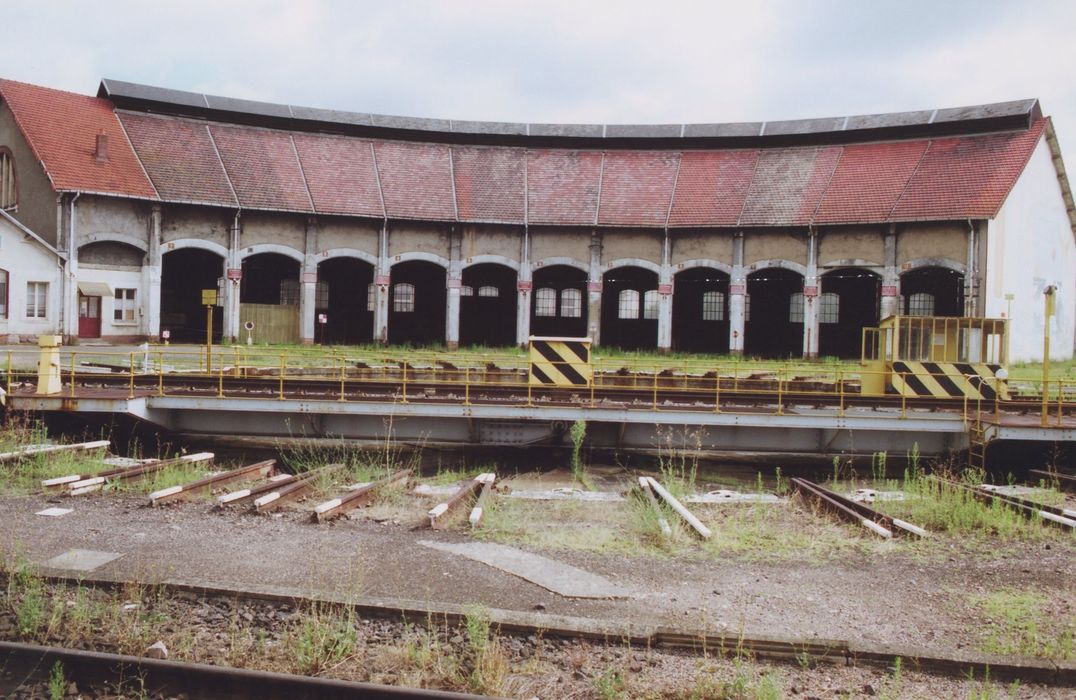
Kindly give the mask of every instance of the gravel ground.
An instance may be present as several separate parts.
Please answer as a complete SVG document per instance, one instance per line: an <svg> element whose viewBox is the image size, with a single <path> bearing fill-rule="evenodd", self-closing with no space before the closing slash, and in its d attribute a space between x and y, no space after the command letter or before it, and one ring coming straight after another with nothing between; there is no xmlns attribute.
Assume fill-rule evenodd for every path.
<svg viewBox="0 0 1076 700"><path fill-rule="evenodd" d="M480 604L490 608L621 621L756 636L844 639L854 643L911 646L942 657L979 652L992 624L971 599L1000 590L1034 590L1043 597L1054 632L1076 629L1076 538L1059 534L1029 541L942 538L918 544L870 542L837 551L759 558L745 555L707 556L695 551L654 557L642 552L567 549L524 543L524 547L605 577L633 593L625 600L570 600L486 565L416 545L419 539L461 542L472 537L461 528L436 533L422 526L425 510L436 501L400 492L389 501L328 524L309 523L309 502L268 517L213 510L207 500L151 509L139 495L111 494L77 499L37 496L0 498L0 550L6 557L21 556L37 564L73 548L110 551L124 555L87 575L152 582L170 580L304 595L321 592L364 598L395 599L417 607ZM600 649L556 666L557 687L521 680L509 693L517 697L593 697L616 679L630 698L659 677L671 693L655 697L691 696L693 684L732 682L749 672L755 684L772 673L783 694L824 697L881 693L892 678L879 671L830 667L811 670L753 665L749 669L688 656L647 652L637 661L638 650ZM905 673L898 697L969 697L975 688L967 683ZM575 510L581 530L590 531L589 513L600 513L598 525L617 514L617 504L586 504ZM788 528L824 528L807 534L828 539L846 525L807 523L801 516L789 517ZM533 658L538 648L524 640L509 649L519 663ZM75 509L61 518L34 516L35 512L56 505ZM1019 697L1069 697L1067 693L1028 695L1025 687ZM649 681L643 669L660 668Z"/></svg>

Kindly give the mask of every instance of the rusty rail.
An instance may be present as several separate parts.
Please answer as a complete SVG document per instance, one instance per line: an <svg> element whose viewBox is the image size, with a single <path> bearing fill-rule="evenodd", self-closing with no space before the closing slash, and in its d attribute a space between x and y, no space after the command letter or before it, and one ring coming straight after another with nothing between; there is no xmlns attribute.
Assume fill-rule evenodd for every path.
<svg viewBox="0 0 1076 700"><path fill-rule="evenodd" d="M341 464L332 464L310 472L276 491L271 491L254 500L254 510L259 513L266 513L276 509L280 506L297 498L305 493L315 482L320 477L344 466Z"/></svg>
<svg viewBox="0 0 1076 700"><path fill-rule="evenodd" d="M1052 471L1048 471L1031 469L1028 473L1055 485L1060 490L1076 493L1076 476L1067 475Z"/></svg>
<svg viewBox="0 0 1076 700"><path fill-rule="evenodd" d="M815 501L846 521L860 525L883 538L890 539L895 534L904 534L922 538L928 535L926 530L907 522L884 514L858 502L854 501L810 481L800 478L792 478L790 481L798 493Z"/></svg>
<svg viewBox="0 0 1076 700"><path fill-rule="evenodd" d="M312 518L315 522L323 522L341 516L354 509L370 502L379 490L389 485L408 478L412 472L409 468L394 473L384 478L358 488L344 496L321 503L314 508Z"/></svg>
<svg viewBox="0 0 1076 700"><path fill-rule="evenodd" d="M204 478L187 484L174 486L154 492L149 495L149 503L154 506L164 503L184 499L210 490L221 485L238 481L259 479L269 476L275 467L276 459L270 459Z"/></svg>
<svg viewBox="0 0 1076 700"><path fill-rule="evenodd" d="M1046 523L1072 530L1076 530L1076 518L1072 512L1059 508L1011 495L942 478L934 475L933 480L945 485L961 489L969 493L979 500L985 503L998 503L1015 510L1031 520L1037 518Z"/></svg>
<svg viewBox="0 0 1076 700"><path fill-rule="evenodd" d="M473 479L459 488L447 501L438 504L427 513L431 528L437 530L444 529L447 525L448 515L462 503L471 498L484 482L482 478L487 474L480 474Z"/></svg>

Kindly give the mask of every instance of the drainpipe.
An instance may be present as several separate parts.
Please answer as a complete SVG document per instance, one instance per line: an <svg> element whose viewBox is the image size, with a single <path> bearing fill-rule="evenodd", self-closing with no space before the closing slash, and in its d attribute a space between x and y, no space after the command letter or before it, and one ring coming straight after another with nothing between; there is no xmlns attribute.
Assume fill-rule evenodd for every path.
<svg viewBox="0 0 1076 700"><path fill-rule="evenodd" d="M972 220L968 218L968 239L966 269L965 281L964 285L965 289L964 315L969 317L977 315L977 290L978 286L977 243L977 232Z"/></svg>
<svg viewBox="0 0 1076 700"><path fill-rule="evenodd" d="M76 192L69 202L69 213L67 239L67 274L62 277L61 291L63 301L60 305L61 321L60 329L68 343L72 337L77 337L78 331L77 327L78 311L77 285L78 265L76 237L77 226L76 215L76 203L82 192Z"/></svg>
<svg viewBox="0 0 1076 700"><path fill-rule="evenodd" d="M226 274L225 294L221 334L222 340L229 339L234 343L239 336L241 283L242 276L239 255L242 207L236 209L230 234L228 257L225 264Z"/></svg>

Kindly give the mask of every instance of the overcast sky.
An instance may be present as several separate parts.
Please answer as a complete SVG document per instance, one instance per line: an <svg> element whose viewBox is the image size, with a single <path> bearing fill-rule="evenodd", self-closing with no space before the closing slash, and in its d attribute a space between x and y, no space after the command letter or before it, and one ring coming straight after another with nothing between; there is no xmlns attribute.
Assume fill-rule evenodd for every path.
<svg viewBox="0 0 1076 700"><path fill-rule="evenodd" d="M817 0L793 2L560 1L442 2L299 0L280 2L228 0L53 2L46 0L4 0L5 32L0 48L0 76L91 94L102 76L194 91L309 106L412 116L508 121L634 123L756 121L922 109L1037 97L1055 121L1070 167L1076 167L1076 2Z"/></svg>

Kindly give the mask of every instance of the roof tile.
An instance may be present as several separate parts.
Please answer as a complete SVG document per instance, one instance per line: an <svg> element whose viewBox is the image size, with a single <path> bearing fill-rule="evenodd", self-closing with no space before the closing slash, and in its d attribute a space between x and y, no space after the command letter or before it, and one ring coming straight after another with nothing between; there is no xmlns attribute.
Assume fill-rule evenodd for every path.
<svg viewBox="0 0 1076 700"><path fill-rule="evenodd" d="M831 182L814 217L816 223L831 224L870 221L885 221L907 184L927 147L927 141L920 141L881 143L846 146Z"/></svg>
<svg viewBox="0 0 1076 700"><path fill-rule="evenodd" d="M692 151L683 153L669 224L674 227L699 226L733 226L738 222L759 156L758 150L731 150L727 151Z"/></svg>
<svg viewBox="0 0 1076 700"><path fill-rule="evenodd" d="M606 152L602 176L599 223L607 225L640 226L664 226L667 220L680 154L676 152L651 151L623 152Z"/></svg>
<svg viewBox="0 0 1076 700"><path fill-rule="evenodd" d="M768 149L761 152L755 172L739 222L742 225L800 225L808 223L813 212L823 194L841 149L837 147L821 147Z"/></svg>
<svg viewBox="0 0 1076 700"><path fill-rule="evenodd" d="M525 153L519 148L493 148L453 146L452 150L456 193L459 216L461 220L512 223L521 224L525 222L524 199L524 181Z"/></svg>
<svg viewBox="0 0 1076 700"><path fill-rule="evenodd" d="M408 219L452 221L456 219L449 147L445 145L388 141L375 141L375 148L377 163L387 216Z"/></svg>
<svg viewBox="0 0 1076 700"><path fill-rule="evenodd" d="M529 222L533 224L568 225L593 225L597 217L599 182L601 175L602 153L595 151L529 150L527 154L528 212Z"/></svg>
<svg viewBox="0 0 1076 700"><path fill-rule="evenodd" d="M138 161L108 100L7 80L0 80L0 94L11 109L15 119L56 190L98 192L156 199L157 194ZM108 138L108 159L102 162L95 159L96 137L103 132Z"/></svg>
<svg viewBox="0 0 1076 700"><path fill-rule="evenodd" d="M316 212L322 213L378 217L384 217L373 153L370 140L308 134L295 134L294 139Z"/></svg>
<svg viewBox="0 0 1076 700"><path fill-rule="evenodd" d="M210 130L240 203L245 207L309 212L313 210L302 172L289 133L251 128L225 126L213 124Z"/></svg>

